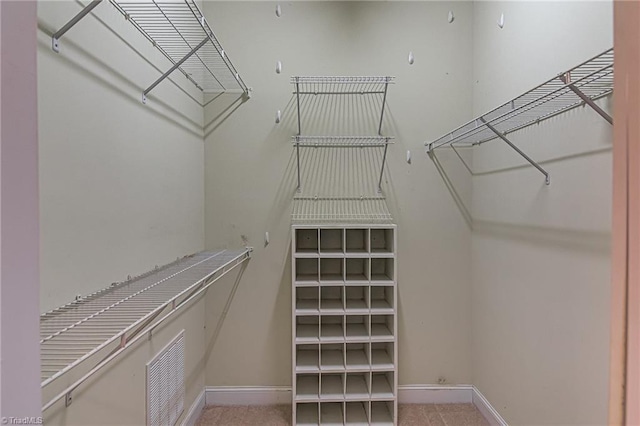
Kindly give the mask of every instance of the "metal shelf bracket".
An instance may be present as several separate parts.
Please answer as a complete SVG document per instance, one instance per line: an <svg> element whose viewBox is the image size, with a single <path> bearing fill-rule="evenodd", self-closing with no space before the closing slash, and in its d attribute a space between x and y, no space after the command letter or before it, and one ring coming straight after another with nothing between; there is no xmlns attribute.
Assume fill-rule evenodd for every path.
<svg viewBox="0 0 640 426"><path fill-rule="evenodd" d="M192 56L203 46L211 39L206 37L194 48L186 55L182 59L177 62L167 71L152 84L143 92L142 98L142 102L146 104L146 97L148 93L152 90L160 83L165 79L174 71L177 69L186 61Z"/></svg>
<svg viewBox="0 0 640 426"><path fill-rule="evenodd" d="M548 172L541 167L538 163L533 160L515 145L503 134L501 133L494 127L482 117L479 119L493 132L513 149L524 158L533 166L541 172L545 177L545 184L548 185L550 184L550 177Z"/></svg>
<svg viewBox="0 0 640 426"><path fill-rule="evenodd" d="M88 14L97 6L103 1L101 0L94 0L86 6L68 22L59 30L53 34L52 39L52 49L57 53L59 53L60 47L60 40L63 35Z"/></svg>
<svg viewBox="0 0 640 426"><path fill-rule="evenodd" d="M591 98L586 95L571 82L571 72L569 71L559 76L560 80L564 83L568 85L568 88L572 91L589 106L596 112L604 118L609 124L613 125L613 121L612 117L596 104Z"/></svg>

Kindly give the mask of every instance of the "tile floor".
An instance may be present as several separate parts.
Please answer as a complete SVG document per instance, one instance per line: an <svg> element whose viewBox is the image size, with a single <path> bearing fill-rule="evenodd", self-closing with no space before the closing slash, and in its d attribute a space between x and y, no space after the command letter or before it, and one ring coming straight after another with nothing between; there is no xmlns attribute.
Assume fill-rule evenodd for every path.
<svg viewBox="0 0 640 426"><path fill-rule="evenodd" d="M473 404L403 404L398 407L399 426L490 426L487 421ZM197 422L197 426L291 426L291 407L287 405L274 405L272 406L207 406Z"/></svg>

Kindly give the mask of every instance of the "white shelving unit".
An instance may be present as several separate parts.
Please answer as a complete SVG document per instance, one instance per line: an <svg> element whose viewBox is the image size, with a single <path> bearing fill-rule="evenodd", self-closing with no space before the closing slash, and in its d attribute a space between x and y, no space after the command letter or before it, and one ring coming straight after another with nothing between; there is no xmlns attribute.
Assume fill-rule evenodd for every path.
<svg viewBox="0 0 640 426"><path fill-rule="evenodd" d="M293 425L397 425L397 336L396 227L390 224L360 225L293 225L292 250L292 293Z"/></svg>

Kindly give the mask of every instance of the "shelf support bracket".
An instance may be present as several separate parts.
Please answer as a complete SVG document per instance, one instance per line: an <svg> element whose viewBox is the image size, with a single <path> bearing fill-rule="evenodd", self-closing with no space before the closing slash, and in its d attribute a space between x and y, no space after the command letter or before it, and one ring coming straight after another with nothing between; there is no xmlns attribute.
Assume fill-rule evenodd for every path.
<svg viewBox="0 0 640 426"><path fill-rule="evenodd" d="M57 53L59 53L60 46L59 41L62 36L76 24L88 14L97 6L103 1L101 0L94 0L86 6L59 30L53 34L52 39L52 49Z"/></svg>
<svg viewBox="0 0 640 426"><path fill-rule="evenodd" d="M533 166L541 172L545 177L545 184L548 185L550 184L550 177L548 172L541 167L538 163L533 160L515 145L492 125L488 122L482 117L478 118L493 132L519 154L524 158Z"/></svg>
<svg viewBox="0 0 640 426"><path fill-rule="evenodd" d="M381 132L383 120L386 101L388 85L389 85L389 78L386 78L386 80L383 97L381 112L379 124L378 135L382 136Z"/></svg>
<svg viewBox="0 0 640 426"><path fill-rule="evenodd" d="M167 71L150 86L143 92L142 98L142 102L146 104L146 95L152 90L161 82L165 79L174 71L178 68L187 60L192 56L203 46L210 40L207 35L201 42L179 61L177 62Z"/></svg>
<svg viewBox="0 0 640 426"><path fill-rule="evenodd" d="M571 82L571 76L570 71L566 73L559 76L559 77L562 82L567 85L570 90L571 90L596 112L606 120L609 124L613 125L613 121L612 117L601 108L590 98L586 95Z"/></svg>
<svg viewBox="0 0 640 426"><path fill-rule="evenodd" d="M384 170L386 159L388 147L388 139L385 144L383 157L381 166L381 170L379 179L378 188L378 193L382 193L382 188L381 188Z"/></svg>
<svg viewBox="0 0 640 426"><path fill-rule="evenodd" d="M296 94L297 108L298 130L298 136L302 135L301 134L301 121L300 98L299 79L300 78L296 77ZM300 142L298 138L296 138L296 146L297 168L297 182L298 180L297 192L300 193L301 191L301 187L300 164L300 159L299 148Z"/></svg>

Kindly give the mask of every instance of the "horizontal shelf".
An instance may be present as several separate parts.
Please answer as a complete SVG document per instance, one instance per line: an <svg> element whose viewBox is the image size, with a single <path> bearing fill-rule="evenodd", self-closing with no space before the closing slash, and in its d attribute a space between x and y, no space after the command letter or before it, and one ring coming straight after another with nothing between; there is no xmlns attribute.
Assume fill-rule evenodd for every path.
<svg viewBox="0 0 640 426"><path fill-rule="evenodd" d="M613 93L614 67L614 49L610 49L571 69L552 78L544 83L447 133L434 141L425 144L431 150L444 145L461 143L470 144L479 144L499 137L490 127L494 127L500 134L505 135L559 114L583 104L586 99L590 102Z"/></svg>
<svg viewBox="0 0 640 426"><path fill-rule="evenodd" d="M149 320L161 315L172 315L196 291L202 288L203 283L214 282L250 258L250 249L203 252L182 258L170 264L124 282L112 285L72 303L42 314L40 320L41 377L43 387L77 368L99 365L104 348L149 330Z"/></svg>
<svg viewBox="0 0 640 426"><path fill-rule="evenodd" d="M393 137L385 136L292 136L292 143L296 146L302 147L323 148L378 148L383 147L393 143Z"/></svg>
<svg viewBox="0 0 640 426"><path fill-rule="evenodd" d="M292 216L293 223L329 223L333 224L338 223L391 224L392 218L384 197L380 196L348 197L301 197L294 197Z"/></svg>
<svg viewBox="0 0 640 426"><path fill-rule="evenodd" d="M177 69L200 90L206 93L219 93L229 91L248 92L247 87L241 78L218 40L194 0L186 0L182 2L148 2L120 0L110 0L117 10L174 65L179 65Z"/></svg>
<svg viewBox="0 0 640 426"><path fill-rule="evenodd" d="M294 86L294 94L298 94L303 95L307 94L312 95L353 95L376 94L384 94L387 84L394 84L394 77L386 76L295 76L291 78L291 82Z"/></svg>

